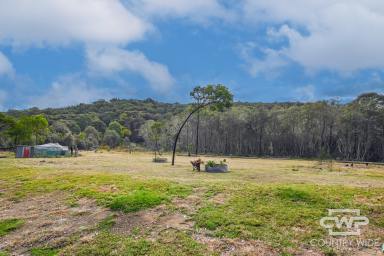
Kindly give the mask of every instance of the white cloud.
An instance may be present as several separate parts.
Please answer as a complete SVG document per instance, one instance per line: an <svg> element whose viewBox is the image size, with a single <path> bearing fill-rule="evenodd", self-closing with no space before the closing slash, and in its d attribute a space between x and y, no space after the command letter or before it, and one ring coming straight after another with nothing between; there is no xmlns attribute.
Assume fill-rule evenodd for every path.
<svg viewBox="0 0 384 256"><path fill-rule="evenodd" d="M129 51L118 48L96 49L88 49L87 54L89 68L98 73L103 73L108 75L124 71L134 72L139 74L148 81L153 89L160 91L165 91L171 87L175 82L167 67L159 63L148 60L145 55L137 51Z"/></svg>
<svg viewBox="0 0 384 256"><path fill-rule="evenodd" d="M30 100L30 106L36 106L41 108L54 107L62 107L71 105L75 105L81 103L88 103L100 99L107 99L112 97L109 92L103 89L100 89L90 85L88 83L76 76L71 75L62 77L53 83L47 92L39 97L35 97Z"/></svg>
<svg viewBox="0 0 384 256"><path fill-rule="evenodd" d="M125 44L129 42L143 38L144 34L150 29L148 23L132 14L119 0L41 0L37 1L25 0L2 0L0 3L0 40L9 44L26 46L35 45L58 45L74 42L82 42L94 44Z"/></svg>
<svg viewBox="0 0 384 256"><path fill-rule="evenodd" d="M239 49L240 51L240 56L245 62L245 66L244 64L246 70L250 75L255 77L259 75L265 75L270 77L276 75L280 69L287 65L288 63L284 56L280 51L267 48L263 48L249 41L248 43L240 45ZM263 57L255 57L253 53L254 51L258 51Z"/></svg>
<svg viewBox="0 0 384 256"><path fill-rule="evenodd" d="M316 0L312 1L300 0L281 1L277 0L263 0L255 1L247 0L244 6L244 13L247 21L256 23L263 22L276 25L282 24L279 34L289 39L289 45L285 48L281 48L286 56L310 70L333 70L343 73L353 72L364 69L384 69L384 61L382 57L384 53L384 34L380 32L384 26L384 6L381 0L369 0L365 1L357 0L346 1L342 0ZM305 33L299 31L306 31Z"/></svg>
<svg viewBox="0 0 384 256"><path fill-rule="evenodd" d="M222 20L231 21L235 20L236 14L234 11L231 11L220 4L218 0L166 0L168 1L160 0L132 0L128 2L128 6L132 7L135 12L142 16L149 18L168 18L172 17L177 18L186 18L193 21L198 22L203 22L204 23L213 18L218 18Z"/></svg>
<svg viewBox="0 0 384 256"><path fill-rule="evenodd" d="M165 1L161 0L46 0L33 1L29 0L1 0L0 5L0 42L17 46L64 45L73 42L78 42L90 44L100 44L125 45L133 41L143 39L147 33L153 29L152 18L186 18L197 22L207 20L215 17L226 20L233 19L236 13L224 7L219 0L169 0Z"/></svg>
<svg viewBox="0 0 384 256"><path fill-rule="evenodd" d="M5 55L1 52L0 53L0 76L5 75L12 75L14 71L11 63Z"/></svg>

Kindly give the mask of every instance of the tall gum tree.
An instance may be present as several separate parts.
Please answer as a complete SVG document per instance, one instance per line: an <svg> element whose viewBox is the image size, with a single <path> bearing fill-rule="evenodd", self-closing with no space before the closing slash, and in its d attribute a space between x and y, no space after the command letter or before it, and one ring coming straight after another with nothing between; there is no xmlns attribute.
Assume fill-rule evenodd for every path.
<svg viewBox="0 0 384 256"><path fill-rule="evenodd" d="M212 110L222 111L223 109L231 107L233 102L233 96L226 86L219 84L217 85L208 85L204 87L198 86L193 89L190 95L195 101L192 106L192 110L187 117L183 122L180 127L175 137L173 148L172 165L174 165L175 161L175 156L178 140L183 128L193 114L200 111L203 108L208 107Z"/></svg>

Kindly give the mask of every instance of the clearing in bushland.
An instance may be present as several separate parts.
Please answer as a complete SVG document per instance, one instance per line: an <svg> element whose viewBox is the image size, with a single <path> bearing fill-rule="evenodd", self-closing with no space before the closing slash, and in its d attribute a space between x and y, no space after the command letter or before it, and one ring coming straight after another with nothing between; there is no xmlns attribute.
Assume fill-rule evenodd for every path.
<svg viewBox="0 0 384 256"><path fill-rule="evenodd" d="M179 156L175 166L165 163L154 163L150 153L101 152L84 152L79 158L29 159L15 159L10 157L0 159L0 255L306 255L380 255L380 247L384 240L384 167L373 165L355 165L351 167L344 164L302 160L227 158L231 172L225 173L193 172L190 162L194 158ZM329 245L319 242L330 238L327 231L319 223L320 219L328 214L328 209L361 209L361 214L369 218L370 224L362 228L359 240L379 242L373 246L346 246ZM203 156L202 161L214 160L218 162L223 159Z"/></svg>

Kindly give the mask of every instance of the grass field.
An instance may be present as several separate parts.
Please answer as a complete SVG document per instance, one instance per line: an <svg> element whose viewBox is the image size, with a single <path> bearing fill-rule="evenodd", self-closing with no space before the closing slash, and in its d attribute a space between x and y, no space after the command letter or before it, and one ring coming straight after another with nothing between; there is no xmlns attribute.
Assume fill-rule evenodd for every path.
<svg viewBox="0 0 384 256"><path fill-rule="evenodd" d="M10 156L0 159L0 255L201 255L382 255L379 247L384 241L384 167L359 165L352 167L339 163L298 160L227 158L231 172L218 174L193 172L189 161L195 158L178 156L174 168L168 163L152 163L152 155L145 153L104 152L82 152L82 156L77 158L34 159L15 159ZM327 232L319 223L320 219L328 214L328 209L358 209L371 220L359 237L348 237L349 241L361 240L378 242L373 246L329 246L315 241L322 241L330 238ZM218 161L223 159L212 157L202 158L206 160L211 159Z"/></svg>

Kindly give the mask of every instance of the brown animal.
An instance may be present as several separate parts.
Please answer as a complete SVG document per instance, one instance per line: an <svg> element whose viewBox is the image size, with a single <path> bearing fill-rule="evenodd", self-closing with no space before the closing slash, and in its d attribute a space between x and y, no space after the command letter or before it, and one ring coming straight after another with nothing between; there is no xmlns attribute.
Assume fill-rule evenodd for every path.
<svg viewBox="0 0 384 256"><path fill-rule="evenodd" d="M198 159L194 161L191 161L192 167L193 167L193 171L196 170L200 172L201 170L201 164L203 164L203 161L200 159Z"/></svg>

